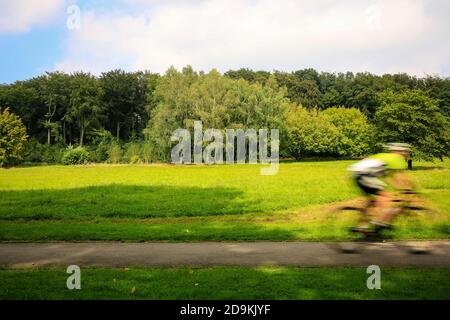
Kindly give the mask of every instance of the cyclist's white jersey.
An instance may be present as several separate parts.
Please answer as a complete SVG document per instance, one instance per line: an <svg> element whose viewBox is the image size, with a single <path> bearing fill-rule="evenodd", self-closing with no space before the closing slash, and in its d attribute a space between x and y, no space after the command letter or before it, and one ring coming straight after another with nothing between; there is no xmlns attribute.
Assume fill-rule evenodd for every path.
<svg viewBox="0 0 450 320"><path fill-rule="evenodd" d="M350 166L348 170L358 175L383 175L386 169L386 164L382 161L375 159L370 158L366 158Z"/></svg>

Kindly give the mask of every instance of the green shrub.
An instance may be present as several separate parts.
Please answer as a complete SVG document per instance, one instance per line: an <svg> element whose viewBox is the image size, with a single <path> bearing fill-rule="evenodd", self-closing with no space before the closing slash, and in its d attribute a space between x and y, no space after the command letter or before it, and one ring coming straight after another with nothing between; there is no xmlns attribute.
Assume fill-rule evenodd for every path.
<svg viewBox="0 0 450 320"><path fill-rule="evenodd" d="M47 144L43 144L39 143L36 139L31 139L25 144L25 148L23 160L29 163L48 163L55 164L62 163L62 159L65 151L65 147L61 144L57 144L49 146Z"/></svg>
<svg viewBox="0 0 450 320"><path fill-rule="evenodd" d="M130 164L136 164L140 163L141 160L140 160L139 156L132 156L130 160L129 161Z"/></svg>
<svg viewBox="0 0 450 320"><path fill-rule="evenodd" d="M24 150L24 146L27 140L26 129L22 122L20 118L14 114L10 112L9 107L0 112L0 166L7 166L15 164L22 160Z"/></svg>
<svg viewBox="0 0 450 320"><path fill-rule="evenodd" d="M374 134L375 130L369 123L366 116L359 110L355 108L333 107L321 112L326 118L327 116L329 122L337 128L338 134L335 147L336 156L349 157L358 157L366 155L373 149L374 141Z"/></svg>
<svg viewBox="0 0 450 320"><path fill-rule="evenodd" d="M141 147L139 143L135 142L130 142L126 147L126 158L129 164L130 163L137 163L140 161L141 157Z"/></svg>
<svg viewBox="0 0 450 320"><path fill-rule="evenodd" d="M38 163L43 162L43 155L45 147L45 145L39 143L36 139L32 138L25 144L24 156L23 159L25 162Z"/></svg>
<svg viewBox="0 0 450 320"><path fill-rule="evenodd" d="M288 112L287 121L287 148L292 156L298 159L307 156L351 157L351 158L363 156L373 151L375 146L374 135L375 130L369 123L365 115L360 111L354 108L336 107L330 108L323 111L313 110L309 111L302 107L294 107Z"/></svg>
<svg viewBox="0 0 450 320"><path fill-rule="evenodd" d="M300 159L306 156L328 156L335 155L338 136L338 130L326 117L316 110L309 111L305 108L296 106L289 111L287 118L287 126L288 148L291 155L297 159Z"/></svg>
<svg viewBox="0 0 450 320"><path fill-rule="evenodd" d="M74 148L70 145L64 154L62 159L62 163L66 165L76 165L85 164L89 163L90 159L90 155L88 151L85 148L81 147Z"/></svg>
<svg viewBox="0 0 450 320"><path fill-rule="evenodd" d="M44 151L42 155L42 162L55 164L60 163L62 163L62 160L65 152L65 148L63 146L59 145L50 145L52 146L45 145L44 147Z"/></svg>
<svg viewBox="0 0 450 320"><path fill-rule="evenodd" d="M92 147L91 145L92 151L92 157L94 162L102 163L107 161L109 157L108 153L111 145L114 139L109 131L103 129L101 130L94 130L92 134Z"/></svg>
<svg viewBox="0 0 450 320"><path fill-rule="evenodd" d="M145 142L142 146L142 158L144 162L144 163L148 163L152 162L152 152L153 154L152 146L149 142Z"/></svg>
<svg viewBox="0 0 450 320"><path fill-rule="evenodd" d="M116 164L121 162L122 158L122 151L121 147L117 142L113 142L110 146L108 152L108 159L110 163Z"/></svg>

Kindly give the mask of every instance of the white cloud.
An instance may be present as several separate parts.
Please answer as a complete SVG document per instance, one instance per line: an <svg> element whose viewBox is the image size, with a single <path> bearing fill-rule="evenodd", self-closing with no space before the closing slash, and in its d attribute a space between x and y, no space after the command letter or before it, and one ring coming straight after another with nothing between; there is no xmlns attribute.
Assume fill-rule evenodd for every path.
<svg viewBox="0 0 450 320"><path fill-rule="evenodd" d="M62 6L65 0L0 0L0 33L13 32L21 32L28 31L32 26L45 23L54 16Z"/></svg>
<svg viewBox="0 0 450 320"><path fill-rule="evenodd" d="M55 66L66 71L84 70L96 73L113 68L144 69L161 72L171 65L179 68L188 64L197 69L207 70L214 68L224 71L233 68L246 67L269 70L291 70L308 67L331 71L405 72L421 75L425 73L439 73L449 68L450 43L448 34L449 24L440 9L446 2L425 0L350 0L346 1L314 0L299 1L289 0L272 1L268 0L253 1L231 0L192 1L188 2L174 1L164 4L139 0L121 0L131 5L139 6L139 14L134 15L117 12L97 13L90 11L83 13L81 29L68 34L66 57Z"/></svg>

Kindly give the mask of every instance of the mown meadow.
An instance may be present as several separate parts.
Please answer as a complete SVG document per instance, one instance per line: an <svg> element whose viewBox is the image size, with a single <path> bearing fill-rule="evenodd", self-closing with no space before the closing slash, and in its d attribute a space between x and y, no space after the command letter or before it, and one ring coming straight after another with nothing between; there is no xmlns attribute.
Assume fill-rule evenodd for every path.
<svg viewBox="0 0 450 320"><path fill-rule="evenodd" d="M66 285L67 274L64 268L9 270L0 268L0 299L27 299L32 300L47 299L51 300L70 299L134 299L181 299L185 300L208 299L352 299L448 299L449 293L448 279L450 272L448 268L429 268L425 269L415 268L383 268L382 290L368 290L366 286L367 277L366 268L304 268L263 266L254 268L236 267L193 268L147 268L113 269L83 268L82 290L67 290Z"/></svg>
<svg viewBox="0 0 450 320"><path fill-rule="evenodd" d="M342 213L336 209L341 205L361 203L362 197L348 175L347 168L353 161L321 161L317 162L285 162L280 165L279 174L272 176L261 176L259 165L186 166L162 165L126 165L46 166L0 169L0 241L98 240L149 241L253 240L344 240L350 237L346 228L353 224L356 213ZM393 239L419 239L448 238L450 233L450 160L442 162L428 163L416 163L411 175L419 186L426 206L431 210L420 212L417 216L404 218L398 221L398 227L392 235Z"/></svg>

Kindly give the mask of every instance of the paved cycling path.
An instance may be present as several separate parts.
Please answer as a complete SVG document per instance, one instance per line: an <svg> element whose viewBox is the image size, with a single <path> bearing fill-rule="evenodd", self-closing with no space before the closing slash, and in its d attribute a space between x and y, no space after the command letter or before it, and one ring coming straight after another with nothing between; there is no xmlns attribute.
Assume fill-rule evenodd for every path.
<svg viewBox="0 0 450 320"><path fill-rule="evenodd" d="M35 266L66 266L71 265L105 267L155 266L216 266L223 265L248 266L271 265L296 266L367 266L373 264L384 266L412 266L435 267L441 266L450 267L450 241L426 241L422 242L353 243L295 242L228 242L178 243L130 243L108 242L66 243L0 243L0 266L17 268Z"/></svg>

